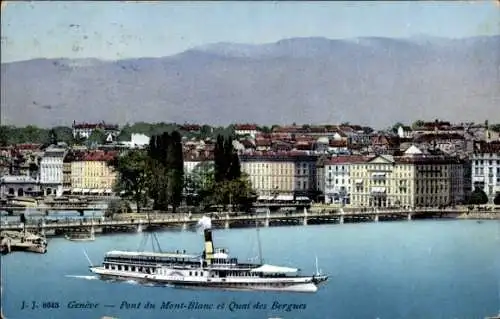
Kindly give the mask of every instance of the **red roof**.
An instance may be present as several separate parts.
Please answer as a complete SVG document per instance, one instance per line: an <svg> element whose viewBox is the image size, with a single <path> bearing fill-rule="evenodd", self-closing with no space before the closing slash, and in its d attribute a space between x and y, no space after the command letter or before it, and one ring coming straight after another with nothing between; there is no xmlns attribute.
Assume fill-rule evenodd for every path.
<svg viewBox="0 0 500 319"><path fill-rule="evenodd" d="M86 153L83 157L84 162L85 161L109 161L115 158L118 154L118 152L112 151L108 152L102 151L94 151L92 152Z"/></svg>
<svg viewBox="0 0 500 319"><path fill-rule="evenodd" d="M118 130L119 126L117 125L112 124L108 124L104 122L100 123L85 123L87 122L82 123L78 123L74 122L73 124L73 128L76 129L105 129Z"/></svg>
<svg viewBox="0 0 500 319"><path fill-rule="evenodd" d="M257 125L255 124L235 124L234 127L235 130L239 130L246 131L251 130L249 131L256 130L257 130Z"/></svg>

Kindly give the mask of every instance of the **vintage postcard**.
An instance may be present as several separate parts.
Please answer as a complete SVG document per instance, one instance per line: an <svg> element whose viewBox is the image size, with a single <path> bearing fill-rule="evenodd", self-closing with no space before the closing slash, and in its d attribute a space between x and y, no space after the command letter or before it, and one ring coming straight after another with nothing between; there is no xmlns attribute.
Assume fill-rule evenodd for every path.
<svg viewBox="0 0 500 319"><path fill-rule="evenodd" d="M245 318L249 319L456 318L500 318L500 10L499 1L345 1L1 1L0 209L1 319Z"/></svg>

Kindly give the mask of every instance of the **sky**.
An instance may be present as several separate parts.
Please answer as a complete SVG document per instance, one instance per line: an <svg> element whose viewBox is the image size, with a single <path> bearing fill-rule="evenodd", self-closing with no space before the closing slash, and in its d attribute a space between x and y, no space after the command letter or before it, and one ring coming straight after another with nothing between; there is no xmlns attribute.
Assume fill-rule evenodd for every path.
<svg viewBox="0 0 500 319"><path fill-rule="evenodd" d="M1 63L39 58L94 58L113 60L137 57L158 57L172 55L200 45L221 42L250 43L254 44L275 42L284 38L303 37L324 37L332 39L372 36L403 38L420 35L456 38L484 35L500 35L500 8L498 0L485 1L421 2L408 1L394 2L238 2L157 2L143 3L106 1L102 2L82 1L14 2L2 3L1 16Z"/></svg>

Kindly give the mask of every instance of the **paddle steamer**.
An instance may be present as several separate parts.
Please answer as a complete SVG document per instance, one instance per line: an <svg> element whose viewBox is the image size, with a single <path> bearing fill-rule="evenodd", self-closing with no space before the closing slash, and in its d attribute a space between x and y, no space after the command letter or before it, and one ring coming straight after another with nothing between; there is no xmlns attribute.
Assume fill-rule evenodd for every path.
<svg viewBox="0 0 500 319"><path fill-rule="evenodd" d="M170 253L156 252L143 252L111 251L107 253L101 266L89 266L91 272L97 274L102 279L135 280L141 282L196 288L212 288L242 290L263 290L305 292L316 292L320 283L325 282L328 278L316 269L316 274L309 276L301 275L299 269L260 263L239 263L237 258L231 257L226 249L214 248L211 229L204 229L205 249L201 255L187 254L184 250Z"/></svg>

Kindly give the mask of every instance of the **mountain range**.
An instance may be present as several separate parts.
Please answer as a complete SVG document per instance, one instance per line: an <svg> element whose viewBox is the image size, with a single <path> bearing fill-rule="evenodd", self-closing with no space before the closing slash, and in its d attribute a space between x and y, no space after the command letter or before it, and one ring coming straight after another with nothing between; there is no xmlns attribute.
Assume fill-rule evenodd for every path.
<svg viewBox="0 0 500 319"><path fill-rule="evenodd" d="M349 122L383 128L398 121L409 123L419 119L431 120L438 118L455 122L480 121L500 122L500 36L486 36L457 39L450 39L420 36L403 39L372 37L334 40L323 38L299 38L285 39L275 43L255 45L230 43L216 43L193 48L178 54L159 58L139 58L111 61L92 59L37 59L1 64L1 124L49 126L68 125L74 121L103 121L121 124L141 121L152 122L204 123L218 125L234 123L282 124L289 123L332 123Z"/></svg>

